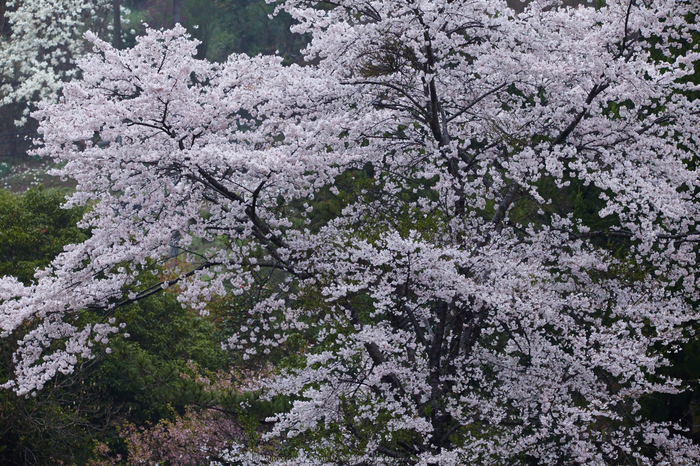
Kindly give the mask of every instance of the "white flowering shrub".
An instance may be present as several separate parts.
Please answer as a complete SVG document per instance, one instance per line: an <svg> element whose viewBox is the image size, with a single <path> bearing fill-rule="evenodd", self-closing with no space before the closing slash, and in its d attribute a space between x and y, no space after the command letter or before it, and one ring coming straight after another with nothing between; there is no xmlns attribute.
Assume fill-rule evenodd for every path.
<svg viewBox="0 0 700 466"><path fill-rule="evenodd" d="M111 3L105 0L8 0L5 20L10 33L0 38L0 106L18 102L27 105L20 123L23 123L36 102L48 99L54 99L64 83L80 75L80 71L76 64L76 60L85 54L89 46L82 36L89 29L105 30L104 20Z"/></svg>

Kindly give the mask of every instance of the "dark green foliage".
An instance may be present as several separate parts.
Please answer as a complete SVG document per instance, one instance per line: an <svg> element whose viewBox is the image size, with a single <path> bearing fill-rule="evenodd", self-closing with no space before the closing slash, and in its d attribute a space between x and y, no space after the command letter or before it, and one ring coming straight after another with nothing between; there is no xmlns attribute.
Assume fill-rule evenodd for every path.
<svg viewBox="0 0 700 466"><path fill-rule="evenodd" d="M700 443L700 341L697 336L686 343L681 351L667 355L672 365L663 372L681 381L685 390L678 394L658 394L654 396L648 396L642 400L644 418L656 421L675 422L686 428L695 443ZM695 335L700 331L700 327L696 325L694 329Z"/></svg>
<svg viewBox="0 0 700 466"><path fill-rule="evenodd" d="M269 5L263 0L215 0L209 8L214 11L216 16L213 22L210 37L206 43L206 57L214 61L224 61L232 53L245 53L252 56L260 53L267 54L273 54L277 52L288 61L296 61L299 57L299 51L306 44L306 39L289 31L290 26L294 23L292 19L287 13L280 13L270 21L269 15L273 13L276 5ZM204 0L188 0L185 7L187 11L197 11L198 5L208 3ZM190 28L196 18L194 14L188 28L195 37L202 39L196 30Z"/></svg>
<svg viewBox="0 0 700 466"><path fill-rule="evenodd" d="M278 52L288 63L300 60L300 51L309 39L293 33L289 29L294 22L289 14L281 12L270 19L275 9L275 4L267 4L265 0L185 0L181 24L186 27L190 35L202 42L198 48L198 58L205 58L217 62L225 62L230 54L243 53L253 56L262 53L272 55ZM128 17L131 26L125 28L125 44L133 47L136 37L128 31L133 27L137 35L144 33L143 21L155 29L172 27L172 0L143 0L124 3L133 10Z"/></svg>
<svg viewBox="0 0 700 466"><path fill-rule="evenodd" d="M86 383L84 374L71 377L63 377L53 382L33 398L18 398L12 391L3 390L0 394L0 464L7 465L85 464L91 454L93 443L97 435L114 421L116 412L114 405L97 390ZM7 356L11 354L9 346L4 341L0 350L2 361L2 373L6 371Z"/></svg>
<svg viewBox="0 0 700 466"><path fill-rule="evenodd" d="M215 371L226 366L227 356L218 342L217 331L210 321L189 310L182 307L173 294L156 295L120 311L116 315L118 321L125 322L128 339L121 335L113 340L110 345L111 353L102 361L93 378L93 383L100 384L113 400L123 406L130 422L141 424L171 417L174 412L182 414L187 405L208 406L213 402L213 396L202 389L201 385L195 382L196 372L206 370Z"/></svg>
<svg viewBox="0 0 700 466"><path fill-rule="evenodd" d="M52 258L61 252L66 244L81 242L86 238L86 232L76 227L76 223L82 216L84 210L78 209L67 210L60 207L63 202L63 192L35 188L22 195L18 195L5 191L0 191L0 275L13 275L26 284L32 280L36 268L46 266Z"/></svg>
<svg viewBox="0 0 700 466"><path fill-rule="evenodd" d="M74 377L61 377L54 381L33 397L19 398L9 390L0 391L0 465L78 463L85 461L92 447L93 436L98 426L109 424L114 413L113 405L85 381L90 368L84 368L84 372ZM0 274L15 276L27 284L33 279L34 268L46 266L54 256L61 252L65 244L85 240L86 233L75 226L82 213L80 209L62 210L63 195L57 191L37 188L20 195L0 190ZM12 366L12 355L17 345L14 339L1 339L0 344L0 382L6 382Z"/></svg>

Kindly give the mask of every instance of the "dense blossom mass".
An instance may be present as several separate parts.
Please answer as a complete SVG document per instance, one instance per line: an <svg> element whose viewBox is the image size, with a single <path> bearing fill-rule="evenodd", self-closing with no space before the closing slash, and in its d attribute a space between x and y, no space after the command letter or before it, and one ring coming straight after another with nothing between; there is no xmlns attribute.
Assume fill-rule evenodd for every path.
<svg viewBox="0 0 700 466"><path fill-rule="evenodd" d="M281 6L299 21L295 32L311 34L306 66L284 66L276 56L232 56L221 66L195 59L196 45L180 29L150 32L131 50L119 51L90 35L96 52L80 63L83 79L64 85L61 102L38 110L44 146L38 151L63 163L60 174L78 182L67 204L92 206L82 222L92 233L86 242L69 247L27 287L9 276L0 280L0 325L4 338L22 332L14 378L5 385L24 395L40 389L58 373L68 373L120 329L110 316L115 308L176 284L183 304L205 312L209 300L257 287L261 290L252 309L231 309L251 316L226 345L251 357L286 345L295 334L309 339L298 355L303 364L275 370L263 386L264 396L290 395L294 405L276 416L271 436L290 439L308 464L698 464L700 452L675 426L645 420L640 407L646 395L678 391L678 384L660 371L698 317L697 255L700 182L696 168L700 128L696 86L688 78L697 59L699 3L690 0L610 1L573 8L536 0L517 13L500 0L339 0L335 2L288 0ZM171 268L167 280L155 286L142 285L154 262ZM252 464L263 459L235 444L226 455ZM79 316L86 308L104 313L103 323L83 326ZM174 250L188 260L166 261ZM193 248L201 239L212 242L209 248ZM330 198L337 208L321 211Z"/></svg>

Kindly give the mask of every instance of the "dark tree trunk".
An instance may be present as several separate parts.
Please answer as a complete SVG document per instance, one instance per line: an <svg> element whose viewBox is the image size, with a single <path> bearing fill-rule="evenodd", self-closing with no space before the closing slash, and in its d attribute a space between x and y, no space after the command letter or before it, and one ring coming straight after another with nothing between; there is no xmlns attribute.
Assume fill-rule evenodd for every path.
<svg viewBox="0 0 700 466"><path fill-rule="evenodd" d="M181 23L182 10L183 4L183 0L173 0L173 22L174 24Z"/></svg>
<svg viewBox="0 0 700 466"><path fill-rule="evenodd" d="M118 50L122 48L121 25L121 19L120 12L121 0L112 0L113 14L113 47Z"/></svg>
<svg viewBox="0 0 700 466"><path fill-rule="evenodd" d="M0 0L0 36L5 34L5 20L6 4L6 0Z"/></svg>

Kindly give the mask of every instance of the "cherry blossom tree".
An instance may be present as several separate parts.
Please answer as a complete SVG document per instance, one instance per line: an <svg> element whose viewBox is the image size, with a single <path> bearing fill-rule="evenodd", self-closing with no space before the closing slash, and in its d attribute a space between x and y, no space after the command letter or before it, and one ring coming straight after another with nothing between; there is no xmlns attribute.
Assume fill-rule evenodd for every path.
<svg viewBox="0 0 700 466"><path fill-rule="evenodd" d="M271 436L292 441L308 464L698 464L700 452L677 427L644 419L641 408L645 396L682 388L661 371L697 320L698 173L696 167L700 121L691 76L697 59L697 2L681 0L607 0L603 6L566 7L534 0L519 14L501 0L383 0L322 2L289 0L280 5L300 22L294 30L314 37L305 50L308 66L282 66L279 56L232 56L222 66L195 59L196 45L179 26L171 31L151 31L131 50L117 50L90 34L96 53L80 63L83 78L65 85L61 102L38 110L45 145L39 152L63 163L59 173L78 182L67 204L92 206L83 221L92 237L67 249L27 287L11 277L0 279L0 327L5 338L24 331L15 359L15 375L4 386L25 395L39 389L58 372L68 373L120 328L111 316L115 309L177 284L182 303L205 312L208 300L256 289L257 300L250 308L230 310L250 317L225 344L249 358L287 347L295 334L309 340L296 354L304 363L279 370L260 386L266 396L289 395L295 400L290 410L277 414ZM169 278L156 286L143 286L141 276L155 261L170 267ZM80 325L84 309L103 314L102 324ZM255 455L237 444L229 454L253 464ZM330 215L318 215L319 205L331 197L337 205ZM187 260L167 261L175 247ZM209 249L192 247L200 239L213 241Z"/></svg>

